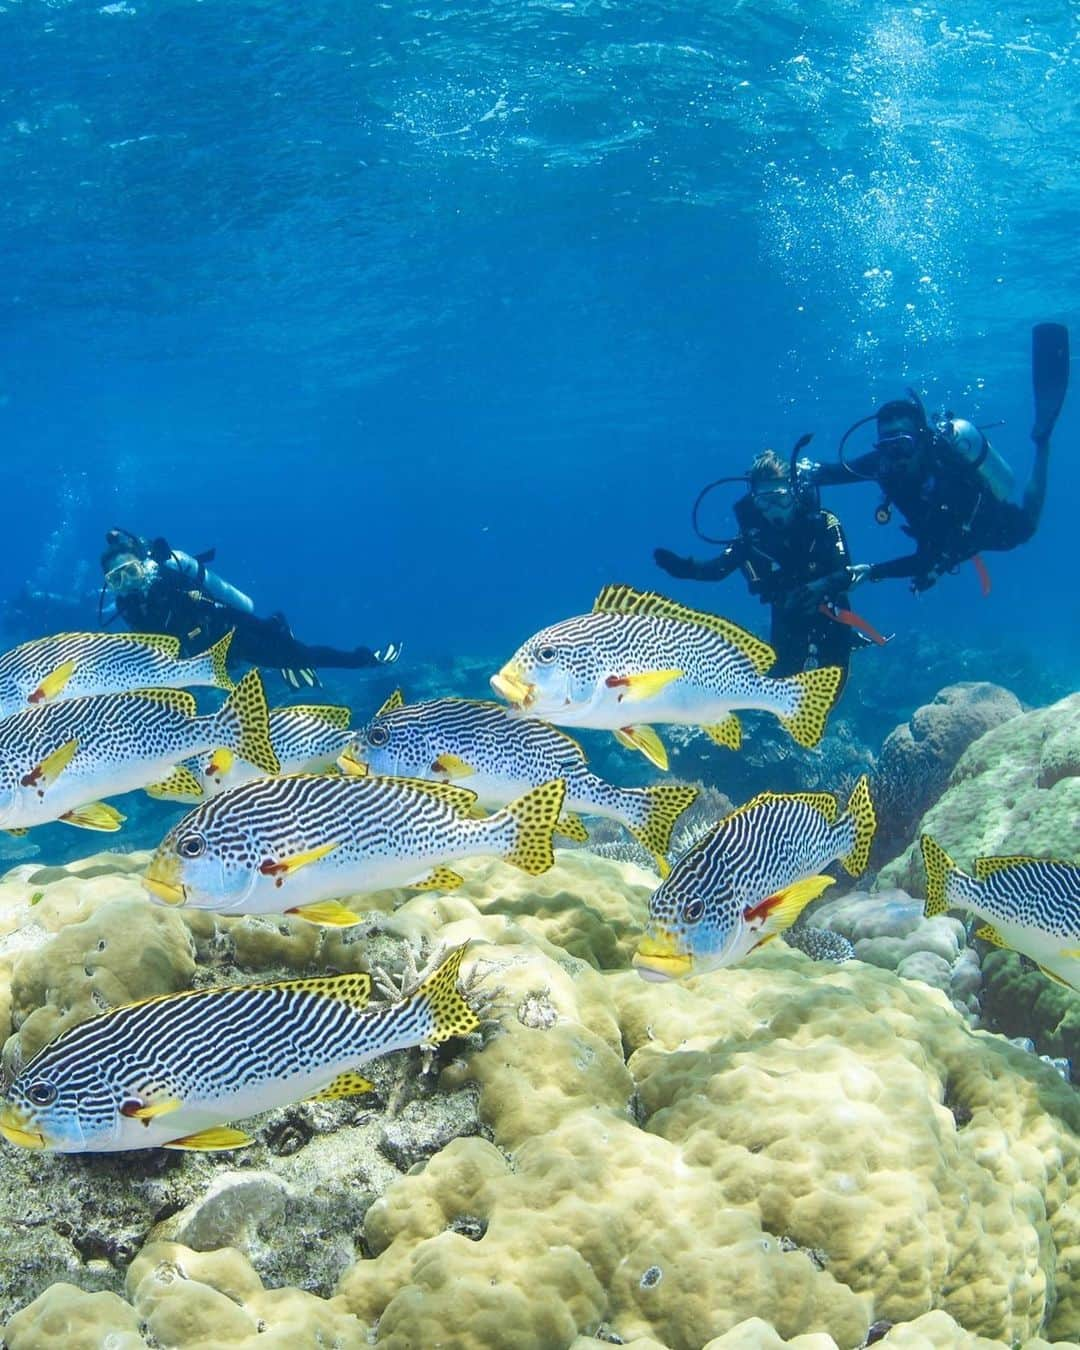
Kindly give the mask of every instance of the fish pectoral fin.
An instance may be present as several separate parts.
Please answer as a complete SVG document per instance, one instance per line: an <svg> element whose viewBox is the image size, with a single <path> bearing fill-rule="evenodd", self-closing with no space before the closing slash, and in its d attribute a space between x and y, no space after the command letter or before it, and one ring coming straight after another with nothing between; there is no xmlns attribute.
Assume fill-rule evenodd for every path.
<svg viewBox="0 0 1080 1350"><path fill-rule="evenodd" d="M69 825L80 828L108 832L118 831L127 817L110 805L100 802L84 804L63 814L59 819Z"/></svg>
<svg viewBox="0 0 1080 1350"><path fill-rule="evenodd" d="M774 936L786 930L796 921L804 908L834 882L834 878L822 874L798 881L753 906L747 907L742 915L749 924L758 923L763 936Z"/></svg>
<svg viewBox="0 0 1080 1350"><path fill-rule="evenodd" d="M179 766L164 780L147 786L144 790L148 795L156 799L168 799L184 801L199 800L203 795L203 789L196 776L184 766Z"/></svg>
<svg viewBox="0 0 1080 1350"><path fill-rule="evenodd" d="M264 875L276 878L276 884L281 885L285 878L306 866L314 863L327 856L340 846L336 841L309 849L275 861L266 859L260 864L259 871Z"/></svg>
<svg viewBox="0 0 1080 1350"><path fill-rule="evenodd" d="M78 740L73 738L67 741L49 754L22 779L22 786L49 786L55 781L69 764L78 750Z"/></svg>
<svg viewBox="0 0 1080 1350"><path fill-rule="evenodd" d="M338 1075L324 1088L304 1100L313 1101L339 1099L362 1095L375 1091L375 1085L355 1071L347 1071Z"/></svg>
<svg viewBox="0 0 1080 1350"><path fill-rule="evenodd" d="M615 675L609 676L606 680L607 687L618 690L620 702L640 701L655 696L671 683L683 676L684 670L673 668L655 671L643 672L623 676Z"/></svg>
<svg viewBox="0 0 1080 1350"><path fill-rule="evenodd" d="M70 659L45 676L39 685L28 697L28 701L33 704L50 701L58 697L66 687L75 671L77 666L76 659Z"/></svg>
<svg viewBox="0 0 1080 1350"><path fill-rule="evenodd" d="M559 836L578 842L587 842L589 837L587 829L579 816L573 812L565 811L555 826L554 833Z"/></svg>
<svg viewBox="0 0 1080 1350"><path fill-rule="evenodd" d="M123 1104L120 1108L120 1113L127 1117L139 1120L148 1126L150 1121L160 1116L168 1114L180 1108L183 1104L182 1100L174 1097L169 1097L158 1102L144 1103L137 1101L131 1101Z"/></svg>
<svg viewBox="0 0 1080 1350"><path fill-rule="evenodd" d="M628 726L614 731L615 738L625 747L639 751L658 768L665 771L670 767L666 750L658 735L649 725Z"/></svg>
<svg viewBox="0 0 1080 1350"><path fill-rule="evenodd" d="M733 750L738 750L741 746L742 731L740 720L732 713L719 724L704 725L700 728L710 740L716 745Z"/></svg>
<svg viewBox="0 0 1080 1350"><path fill-rule="evenodd" d="M410 888L423 891L444 891L458 889L463 883L463 877L449 868L440 866L410 884Z"/></svg>
<svg viewBox="0 0 1080 1350"><path fill-rule="evenodd" d="M255 1141L252 1137L244 1132L227 1126L217 1126L186 1136L171 1141L162 1145L163 1148L181 1150L212 1151L233 1149L249 1146Z"/></svg>
<svg viewBox="0 0 1080 1350"><path fill-rule="evenodd" d="M444 775L449 779L462 778L471 776L475 773L475 769L465 761L456 755L446 753L438 756L433 762L431 768L433 772Z"/></svg>
<svg viewBox="0 0 1080 1350"><path fill-rule="evenodd" d="M358 776L366 776L369 771L367 764L355 756L351 749L346 749L338 758L336 763L341 772L347 775Z"/></svg>
<svg viewBox="0 0 1080 1350"><path fill-rule="evenodd" d="M230 770L235 760L235 756L232 750L224 747L218 747L213 753L204 770L207 777L218 778L222 777Z"/></svg>
<svg viewBox="0 0 1080 1350"><path fill-rule="evenodd" d="M1059 956L1063 959L1076 960L1080 960L1080 948L1074 948L1070 949L1063 949L1059 952Z"/></svg>
<svg viewBox="0 0 1080 1350"><path fill-rule="evenodd" d="M977 928L974 935L978 938L1000 948L1010 950L1010 945L991 924L987 923Z"/></svg>
<svg viewBox="0 0 1080 1350"><path fill-rule="evenodd" d="M361 921L359 916L338 902L331 900L288 909L283 912L319 925L340 927L353 926Z"/></svg>

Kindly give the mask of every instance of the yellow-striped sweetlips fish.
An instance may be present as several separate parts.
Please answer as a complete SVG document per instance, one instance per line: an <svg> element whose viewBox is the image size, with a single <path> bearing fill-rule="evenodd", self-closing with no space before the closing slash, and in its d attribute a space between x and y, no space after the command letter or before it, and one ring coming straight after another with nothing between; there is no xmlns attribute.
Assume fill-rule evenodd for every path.
<svg viewBox="0 0 1080 1350"><path fill-rule="evenodd" d="M233 634L231 630L208 650L191 658L180 658L180 640L170 635L92 632L59 634L26 642L0 655L0 718L24 708L63 699L134 691L143 688L234 687L225 663Z"/></svg>
<svg viewBox="0 0 1080 1350"><path fill-rule="evenodd" d="M7 1090L8 1105L0 1112L0 1133L16 1145L65 1152L111 1152L151 1147L204 1150L236 1148L253 1142L249 1135L225 1123L302 1100L348 1097L370 1091L373 1086L356 1071L361 1064L399 1049L438 1042L473 1031L480 1023L458 985L464 946L455 949L413 992L383 1007L368 1008L372 979L367 974L345 974L248 985L216 987L158 996L121 1006L69 1028L38 1052L18 1073Z"/></svg>
<svg viewBox="0 0 1080 1350"><path fill-rule="evenodd" d="M979 857L974 860L974 876L964 873L933 838L923 835L920 842L927 879L926 917L932 917L954 908L969 910L985 921L974 935L999 947L1015 950L1032 959L1049 978L1080 991L1080 866L1071 863L1020 856Z"/></svg>
<svg viewBox="0 0 1080 1350"><path fill-rule="evenodd" d="M265 772L275 772L278 764L269 739L268 713L261 678L253 669L240 682L217 713L199 717L192 693L167 688L65 700L26 709L0 721L0 829L15 830L56 820L89 829L116 830L124 817L98 799L142 788L163 790L185 777L182 760L225 743Z"/></svg>
<svg viewBox="0 0 1080 1350"><path fill-rule="evenodd" d="M713 831L681 857L650 900L648 924L632 962L646 980L677 978L735 964L750 951L789 928L809 902L817 897L834 879L820 874L823 868L838 860L853 877L864 871L877 822L865 774L858 780L842 814L835 797L828 793L760 794L721 820Z"/></svg>
<svg viewBox="0 0 1080 1350"><path fill-rule="evenodd" d="M811 747L819 742L843 675L838 667L822 667L775 679L766 674L777 658L771 646L727 619L687 608L663 596L613 584L599 594L592 613L560 622L534 634L490 681L496 692L524 713L564 726L613 730L620 742L639 750L660 768L667 768L667 754L651 724L687 724L700 726L715 743L737 750L742 740L736 710L757 709L772 712L800 745Z"/></svg>
<svg viewBox="0 0 1080 1350"><path fill-rule="evenodd" d="M576 741L549 723L516 715L498 703L447 697L408 705L397 690L367 725L354 731L354 744L345 756L345 765L358 760L377 775L397 775L437 781L455 781L475 792L482 806L503 807L526 790L558 777L566 783L565 811L556 833L582 842L589 837L576 812L618 820L652 853L663 871L674 823L697 795L697 788L675 784L626 789L607 782L589 770L584 752Z"/></svg>
<svg viewBox="0 0 1080 1350"><path fill-rule="evenodd" d="M338 759L354 743L355 733L348 730L351 713L347 707L328 705L292 705L271 710L269 714L269 735L282 774L332 771ZM236 752L219 746L212 753L186 761L184 766L193 776L195 783L178 783L167 789L155 789L154 795L180 801L196 801L213 797L230 788L264 775L262 770L237 756Z"/></svg>
<svg viewBox="0 0 1080 1350"><path fill-rule="evenodd" d="M336 902L339 896L400 886L446 891L461 884L462 878L445 865L457 859L493 854L534 875L553 865L552 835L562 807L565 788L561 780L545 783L491 816L477 815L476 794L455 785L369 776L297 775L253 780L196 807L172 828L152 858L143 881L156 900L229 914L294 913L317 923L348 925L358 922L358 916Z"/></svg>

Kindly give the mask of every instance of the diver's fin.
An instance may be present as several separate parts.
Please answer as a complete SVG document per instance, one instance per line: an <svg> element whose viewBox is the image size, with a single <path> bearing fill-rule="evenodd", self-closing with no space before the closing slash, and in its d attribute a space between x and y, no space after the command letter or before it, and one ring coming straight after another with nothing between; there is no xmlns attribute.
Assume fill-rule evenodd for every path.
<svg viewBox="0 0 1080 1350"><path fill-rule="evenodd" d="M840 859L841 863L851 876L858 877L866 868L877 823L876 815L870 795L868 776L864 773L857 781L849 797L845 813L852 817L855 827L855 840L853 848L846 856Z"/></svg>
<svg viewBox="0 0 1080 1350"><path fill-rule="evenodd" d="M473 767L458 756L448 753L438 755L431 765L431 771L445 776L450 779L461 778L471 776L476 772Z"/></svg>
<svg viewBox="0 0 1080 1350"><path fill-rule="evenodd" d="M463 884L464 880L459 874L444 866L434 867L429 873L408 884L410 888L422 891L444 891L455 890Z"/></svg>
<svg viewBox="0 0 1080 1350"><path fill-rule="evenodd" d="M162 781L146 786L145 791L152 798L186 801L197 801L204 795L202 786L194 773L189 769L182 765L176 767L171 775Z"/></svg>
<svg viewBox="0 0 1080 1350"><path fill-rule="evenodd" d="M302 918L318 925L336 927L348 927L356 925L361 921L359 916L336 901L331 900L288 909L284 913Z"/></svg>
<svg viewBox="0 0 1080 1350"><path fill-rule="evenodd" d="M1032 328L1032 374L1035 416L1031 437L1037 443L1049 439L1061 410L1067 392L1070 360L1068 330L1064 325L1053 323L1041 323Z"/></svg>
<svg viewBox="0 0 1080 1350"><path fill-rule="evenodd" d="M118 831L126 817L113 807L105 803L98 802L84 804L65 813L59 819L69 825L81 828L109 832Z"/></svg>
<svg viewBox="0 0 1080 1350"><path fill-rule="evenodd" d="M581 818L575 812L565 811L560 818L556 826L554 833L560 837L583 843L588 841L588 832Z"/></svg>
<svg viewBox="0 0 1080 1350"><path fill-rule="evenodd" d="M736 714L731 714L720 723L702 726L701 729L710 740L716 745L733 750L738 750L741 745L741 724Z"/></svg>
<svg viewBox="0 0 1080 1350"><path fill-rule="evenodd" d="M69 682L76 669L76 663L75 659L70 659L59 666L44 677L38 686L28 697L28 703L35 704L49 701L58 697L63 691Z"/></svg>
<svg viewBox="0 0 1080 1350"><path fill-rule="evenodd" d="M677 667L654 671L644 672L623 676L614 675L608 676L605 682L607 687L620 689L619 702L644 701L658 694L671 683L682 677L685 672Z"/></svg>
<svg viewBox="0 0 1080 1350"><path fill-rule="evenodd" d="M375 715L377 717L399 709L405 706L405 701L401 689L395 689L387 698L377 711Z"/></svg>
<svg viewBox="0 0 1080 1350"><path fill-rule="evenodd" d="M665 771L670 767L666 750L660 738L651 726L637 725L622 728L614 731L614 736L624 747L640 751L652 763L658 768Z"/></svg>
<svg viewBox="0 0 1080 1350"><path fill-rule="evenodd" d="M366 1094L375 1090L374 1083L353 1071L346 1071L339 1074L323 1089L304 1100L313 1101L339 1099Z"/></svg>
<svg viewBox="0 0 1080 1350"><path fill-rule="evenodd" d="M49 754L28 773L22 778L22 787L49 787L67 767L78 750L79 742L74 738L65 742Z"/></svg>
<svg viewBox="0 0 1080 1350"><path fill-rule="evenodd" d="M277 885L281 885L284 878L306 866L321 860L339 847L339 843L335 841L302 851L276 861L265 860L260 864L259 871L264 875L275 877Z"/></svg>
<svg viewBox="0 0 1080 1350"><path fill-rule="evenodd" d="M249 1146L254 1142L253 1138L242 1131L226 1126L215 1126L191 1135L173 1140L160 1146L168 1149L208 1151L225 1150Z"/></svg>

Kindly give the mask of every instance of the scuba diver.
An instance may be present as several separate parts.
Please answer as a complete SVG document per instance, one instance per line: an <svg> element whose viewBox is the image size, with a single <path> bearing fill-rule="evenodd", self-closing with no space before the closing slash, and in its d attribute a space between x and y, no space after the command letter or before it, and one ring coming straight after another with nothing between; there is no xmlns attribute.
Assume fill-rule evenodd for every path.
<svg viewBox="0 0 1080 1350"><path fill-rule="evenodd" d="M678 579L722 580L740 568L752 593L772 608L770 641L778 656L770 675L789 675L812 666L839 665L846 682L852 649L874 642L882 645L886 640L848 608L848 590L865 576L866 565L853 566L838 517L821 508L816 488L804 472L809 463L796 457L811 437L805 436L795 445L789 465L769 449L755 458L746 477L725 478L708 485L699 496L692 512L695 531L707 542L724 544L720 555L703 563L659 547L653 552L656 564ZM696 518L703 497L719 484L746 481L750 489L733 506L740 533L731 540L714 539L700 532Z"/></svg>
<svg viewBox="0 0 1080 1350"><path fill-rule="evenodd" d="M295 689L318 684L316 668L363 669L397 661L401 651L400 644L391 643L378 652L362 646L349 651L304 644L294 636L284 616L278 612L264 619L256 615L252 599L207 568L215 550L194 556L171 547L163 538L148 541L126 531L113 529L106 534L106 549L100 561L104 575L98 615L106 624L119 615L132 631L172 634L180 639L182 655L194 654L233 630L231 654L258 666L278 668L286 682Z"/></svg>
<svg viewBox="0 0 1080 1350"><path fill-rule="evenodd" d="M904 531L915 540L915 552L870 566L866 575L871 581L910 576L912 591L922 592L965 560L973 560L985 595L990 590L989 576L978 554L983 550L1007 551L1030 540L1038 525L1046 494L1050 438L1067 390L1069 367L1068 331L1062 324L1039 324L1032 332L1032 370L1036 416L1031 435L1036 449L1032 474L1020 504L1011 501L1013 472L991 446L983 430L949 412L932 425L919 396L909 389L909 399L893 400L849 427L840 442L838 464L810 466L809 475L817 486L835 486L869 480L878 483L884 495L874 514L879 524L888 523L894 505L905 518ZM844 458L844 446L853 431L871 421L876 421L877 438L873 450L851 461Z"/></svg>

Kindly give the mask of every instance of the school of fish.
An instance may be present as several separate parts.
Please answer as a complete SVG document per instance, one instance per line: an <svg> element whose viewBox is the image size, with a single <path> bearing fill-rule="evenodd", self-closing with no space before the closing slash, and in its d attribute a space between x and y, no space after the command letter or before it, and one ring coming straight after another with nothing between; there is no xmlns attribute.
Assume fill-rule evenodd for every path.
<svg viewBox="0 0 1080 1350"><path fill-rule="evenodd" d="M305 704L269 709L257 670L233 682L226 665L231 634L201 654L182 658L176 638L150 634L70 633L25 643L0 656L0 828L17 834L50 822L115 832L126 818L108 799L136 790L191 806L164 836L143 877L149 902L231 914L289 914L325 926L357 924L350 898L390 887L450 891L463 883L455 861L487 855L536 876L553 866L555 838L586 842L589 816L617 821L649 852L661 876L632 963L645 980L677 980L732 965L797 923L806 906L834 882L833 864L857 878L866 868L877 821L866 777L858 780L844 807L829 793L763 793L728 813L671 864L672 831L699 791L682 783L623 787L590 771L583 748L563 727L607 730L662 770L669 760L655 725L690 724L730 751L741 747L740 712L767 711L805 748L820 742L842 675L832 666L772 678L773 648L736 623L618 584L601 590L591 613L548 625L524 642L490 682L505 704L449 696L408 705L399 690L355 728L348 707ZM371 1089L357 1067L395 1050L469 1034L479 1026L477 1006L461 973L468 945L454 950L396 998L373 1002L370 976L351 974L190 990L114 1007L65 1030L16 1072L0 1114L0 1134L16 1145L70 1153L145 1148L232 1149L252 1139L230 1123L290 1102L357 1095ZM931 838L922 837L929 914L968 909L984 921L978 936L1026 954L1052 979L1080 990L1080 865L1024 856L976 859L970 876ZM223 690L221 706L201 715L190 687Z"/></svg>

